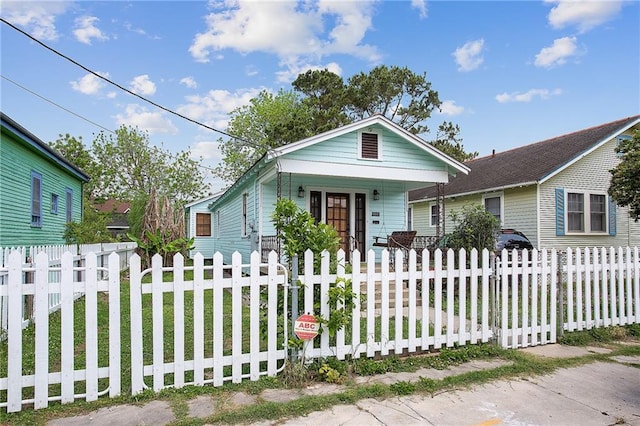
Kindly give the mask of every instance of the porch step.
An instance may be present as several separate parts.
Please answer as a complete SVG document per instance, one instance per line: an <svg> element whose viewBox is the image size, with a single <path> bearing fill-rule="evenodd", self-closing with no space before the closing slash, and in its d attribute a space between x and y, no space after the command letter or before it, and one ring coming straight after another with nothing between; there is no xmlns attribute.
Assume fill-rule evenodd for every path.
<svg viewBox="0 0 640 426"><path fill-rule="evenodd" d="M375 309L380 309L382 305L382 297L381 288L377 284L375 292L373 296L375 301L374 305ZM395 294L396 290L395 287L395 283L391 282L389 286L389 308L395 308ZM409 300L409 291L408 287L404 284L402 291L402 303L404 307L408 306ZM368 299L372 295L368 295L367 292L366 285L363 285L360 293ZM418 291L416 294L416 305L420 306L422 301L421 296Z"/></svg>

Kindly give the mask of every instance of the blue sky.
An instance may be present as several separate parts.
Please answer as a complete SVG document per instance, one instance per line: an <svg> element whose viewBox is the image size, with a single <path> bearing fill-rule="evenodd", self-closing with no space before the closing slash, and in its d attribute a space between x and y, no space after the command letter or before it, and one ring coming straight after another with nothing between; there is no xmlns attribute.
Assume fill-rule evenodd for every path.
<svg viewBox="0 0 640 426"><path fill-rule="evenodd" d="M288 89L297 75L309 69L329 68L346 79L381 64L405 67L428 78L444 105L428 122L431 132L422 137L433 140L438 124L449 120L459 125L465 148L487 156L492 150L501 151L640 113L640 4L635 1L430 1L222 1L77 1L0 1L1 17L71 59L152 101L224 132L231 111L245 104L262 90ZM0 26L1 48L0 98L2 111L47 143L68 132L89 144L103 128L114 130L124 123L149 131L151 143L173 152L188 150L212 169L220 160L216 141L222 136L162 110L103 81L38 44L3 22ZM213 192L224 186L219 180L210 179Z"/></svg>

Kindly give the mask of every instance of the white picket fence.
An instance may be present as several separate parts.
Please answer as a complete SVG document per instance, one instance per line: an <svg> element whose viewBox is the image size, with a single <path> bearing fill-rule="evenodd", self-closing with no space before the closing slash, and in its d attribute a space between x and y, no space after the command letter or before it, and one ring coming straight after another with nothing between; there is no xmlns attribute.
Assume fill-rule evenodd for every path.
<svg viewBox="0 0 640 426"><path fill-rule="evenodd" d="M176 256L172 267L162 266L160 256L155 256L151 267L142 271L137 254L130 259L130 283L120 286L120 257L111 253L105 267L99 266L96 254L87 254L84 266L74 266L74 255L64 254L59 266L52 266L46 253L37 254L33 265L25 265L19 253L13 253L0 272L7 274L8 284L0 287L0 297L9 299L7 339L0 344L0 404L10 412L20 411L25 403L37 409L48 406L50 401L71 402L76 399L92 401L103 395L136 394L146 389L160 390L190 384L219 386L228 381L256 380L262 375L276 375L287 359L289 277L273 252L268 263L260 263L260 254L254 253L246 264L236 252L230 265L223 265L220 253L214 256L213 265L205 265L201 255L196 255L192 266L185 266L182 256ZM344 306L330 302L328 289L343 285L355 293L351 324L331 337L326 330L307 345L301 355L310 358L335 356L341 359L427 351L447 347L493 341L508 349L556 342L558 332L640 322L640 259L637 248L521 252L502 253L497 263L487 251L434 253L410 251L407 262L399 250L391 263L385 250L379 264L371 250L363 263L359 252L353 252L350 272L340 251L336 273L331 271L328 253L322 256L319 272L314 271L312 253L305 253L305 268L298 278L302 292L301 311L327 317ZM34 296L34 329L22 330L24 295ZM48 300L51 293L60 293L60 319L50 319ZM85 336L76 341L78 319L74 317L78 304L83 304ZM52 343L49 328L59 320L61 339ZM121 297L129 298L129 317L124 318ZM25 348L25 333L33 333L34 348ZM127 327L131 338L121 339L121 326ZM98 305L107 310L107 318L98 318ZM123 347L130 348L130 359L121 357ZM26 271L34 275L33 283L25 282ZM51 272L61 274L58 281L50 282ZM49 346L59 347L59 353L49 353ZM23 359L28 352L34 359Z"/></svg>
<svg viewBox="0 0 640 426"><path fill-rule="evenodd" d="M61 265L60 261L64 253L75 253L74 262L77 274L82 275L83 271L82 267L86 254L91 253L96 254L98 266L102 267L106 265L108 256L112 253L117 253L119 257L119 267L121 271L129 268L129 259L138 245L133 242L125 242L123 243L102 243L78 245L59 245L20 247L12 247L0 248L0 286L7 284L7 274L2 268L8 260L10 253L18 253L26 268L31 265L34 257L39 253L46 253L48 257L50 270L49 275L49 283L61 282L61 273L57 270L51 269ZM8 324L8 300L0 295L0 337L2 337L2 331L6 331ZM59 310L60 302L60 293L49 293L49 313ZM33 312L29 303L23 311L23 328L29 325ZM33 272L25 269L25 282L33 282ZM81 297L83 293L76 293L75 298ZM82 281L82 276L77 279Z"/></svg>

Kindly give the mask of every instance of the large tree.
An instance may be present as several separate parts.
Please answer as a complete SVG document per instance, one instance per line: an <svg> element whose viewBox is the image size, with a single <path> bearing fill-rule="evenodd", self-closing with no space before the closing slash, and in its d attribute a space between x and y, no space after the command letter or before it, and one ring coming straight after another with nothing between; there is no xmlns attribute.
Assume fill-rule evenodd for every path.
<svg viewBox="0 0 640 426"><path fill-rule="evenodd" d="M439 126L435 141L430 142L433 146L442 152L459 161L463 162L474 159L478 156L478 152L466 152L462 144L462 139L459 135L460 131L459 126L455 125L451 122L444 122Z"/></svg>
<svg viewBox="0 0 640 426"><path fill-rule="evenodd" d="M99 167L99 173L95 176L98 196L123 200L131 200L141 195L150 195L153 189L161 196L166 196L175 203L181 204L206 195L208 190L204 182L204 174L199 162L190 158L189 153L185 151L174 154L160 147L150 145L148 134L133 127L123 125L115 131L115 135L101 132L96 136L92 146L92 154Z"/></svg>
<svg viewBox="0 0 640 426"><path fill-rule="evenodd" d="M435 108L439 108L441 103L437 92L431 89L431 84L426 78L426 73L418 74L411 71L406 67L401 68L396 66L389 67L382 65L374 68L368 73L361 72L349 78L347 86L347 102L350 117L355 121L377 114L381 114L392 120L405 129L415 134L428 133L428 128L425 123Z"/></svg>
<svg viewBox="0 0 640 426"><path fill-rule="evenodd" d="M263 91L247 105L232 112L228 132L238 139L219 140L223 161L216 171L217 176L232 183L268 150L377 114L383 115L414 134L428 133L427 122L433 110L440 107L438 93L431 89L431 83L426 80L426 74L415 74L407 68L382 66L373 69L368 73L360 73L351 77L346 84L340 76L327 70L311 70L299 75L292 83L293 91L280 91L275 95ZM478 153L466 153L460 142L459 128L451 123L444 123L440 127L441 136L433 143L439 148L443 148L446 153L462 161L475 157Z"/></svg>
<svg viewBox="0 0 640 426"><path fill-rule="evenodd" d="M224 180L232 182L239 178L248 168L270 149L278 147L313 135L311 110L301 103L300 96L292 91L280 90L276 95L263 90L257 97L252 99L249 104L232 111L227 132L237 137L229 139L220 139L219 144L223 159L219 166L215 169L215 174Z"/></svg>
<svg viewBox="0 0 640 426"><path fill-rule="evenodd" d="M630 216L637 222L640 218L640 131L636 130L631 139L621 139L616 149L621 161L616 167L610 170L612 175L609 190L609 195L615 200L618 205L629 207Z"/></svg>
<svg viewBox="0 0 640 426"><path fill-rule="evenodd" d="M347 89L342 78L336 74L328 70L323 70L311 70L299 75L292 83L293 88L298 92L302 94L302 104L310 109L313 117L311 130L314 135L340 127L351 122L351 118L347 114Z"/></svg>

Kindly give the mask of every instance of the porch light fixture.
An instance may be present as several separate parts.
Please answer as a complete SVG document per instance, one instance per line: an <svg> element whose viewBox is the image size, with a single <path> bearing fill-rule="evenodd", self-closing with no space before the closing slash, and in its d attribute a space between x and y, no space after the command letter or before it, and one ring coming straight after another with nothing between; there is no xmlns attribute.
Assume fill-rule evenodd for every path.
<svg viewBox="0 0 640 426"><path fill-rule="evenodd" d="M374 189L373 194L373 199L375 200L379 200L380 196L380 194L378 190L376 189Z"/></svg>
<svg viewBox="0 0 640 426"><path fill-rule="evenodd" d="M304 188L301 186L299 186L298 191L298 197L300 198L304 198L305 194Z"/></svg>

